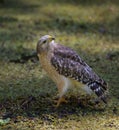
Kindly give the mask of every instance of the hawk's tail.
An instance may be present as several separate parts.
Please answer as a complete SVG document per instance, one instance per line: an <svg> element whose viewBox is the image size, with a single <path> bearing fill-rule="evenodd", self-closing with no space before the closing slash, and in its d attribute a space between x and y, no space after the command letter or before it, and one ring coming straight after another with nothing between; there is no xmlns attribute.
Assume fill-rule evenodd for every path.
<svg viewBox="0 0 119 130"><path fill-rule="evenodd" d="M103 90L103 88L99 83L95 82L92 82L88 84L88 86L94 93L95 91L95 93L99 98L100 99L105 103L107 103L107 101L105 93L106 92L104 88Z"/></svg>

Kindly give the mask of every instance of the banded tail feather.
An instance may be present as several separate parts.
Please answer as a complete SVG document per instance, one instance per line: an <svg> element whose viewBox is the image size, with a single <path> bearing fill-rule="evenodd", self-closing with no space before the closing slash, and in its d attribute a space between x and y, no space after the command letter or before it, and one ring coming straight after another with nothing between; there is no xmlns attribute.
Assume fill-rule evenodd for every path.
<svg viewBox="0 0 119 130"><path fill-rule="evenodd" d="M99 98L100 99L106 104L107 104L106 95L105 96L106 89L104 89L104 87L100 84L96 82L90 82L92 83L88 83L88 87L94 92L95 92L95 93Z"/></svg>

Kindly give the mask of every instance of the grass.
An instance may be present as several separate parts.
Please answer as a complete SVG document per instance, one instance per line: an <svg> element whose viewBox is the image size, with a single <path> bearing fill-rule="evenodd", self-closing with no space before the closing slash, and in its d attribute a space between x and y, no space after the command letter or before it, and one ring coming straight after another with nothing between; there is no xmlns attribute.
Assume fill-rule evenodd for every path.
<svg viewBox="0 0 119 130"><path fill-rule="evenodd" d="M89 1L77 0L74 1L70 0L48 0L44 2L43 0L21 0L19 1L11 0L6 1L0 5L0 130L43 130L50 129L87 130L119 130L119 54L119 12L119 4L118 0L93 0ZM79 94L74 91L71 94L70 90L66 96L69 102L67 104L63 104L57 109L54 108L53 100L57 93L56 85L43 72L37 59L33 54L34 54L37 42L40 37L46 34L48 34L56 36L56 41L72 48L77 51L84 60L102 77L108 82L109 86L110 97L108 105L105 108L103 104L96 106L89 104L85 105L79 101L80 97L83 100L88 97Z"/></svg>

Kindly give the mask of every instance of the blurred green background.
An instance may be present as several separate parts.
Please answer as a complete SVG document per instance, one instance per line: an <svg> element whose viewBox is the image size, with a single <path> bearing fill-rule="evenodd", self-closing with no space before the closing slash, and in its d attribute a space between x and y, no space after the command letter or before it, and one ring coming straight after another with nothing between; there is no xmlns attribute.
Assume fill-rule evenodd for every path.
<svg viewBox="0 0 119 130"><path fill-rule="evenodd" d="M88 130L119 130L119 0L1 0L0 3L0 130L45 130L49 129ZM52 35L56 37L56 41L62 44L70 47L77 51L78 54L102 77L109 83L109 102L107 106L103 108L103 104L97 107L90 104L85 105L78 102L79 98L87 99L86 98L75 91L67 94L67 99L70 101L66 104L62 104L58 109L55 109L53 99L57 93L56 85L47 77L41 69L40 64L36 56L36 45L39 38L47 34Z"/></svg>

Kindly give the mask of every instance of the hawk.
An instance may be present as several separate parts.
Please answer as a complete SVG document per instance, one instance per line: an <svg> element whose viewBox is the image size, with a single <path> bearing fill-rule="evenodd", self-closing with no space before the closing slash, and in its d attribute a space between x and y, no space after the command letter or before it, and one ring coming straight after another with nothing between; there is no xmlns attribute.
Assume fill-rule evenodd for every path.
<svg viewBox="0 0 119 130"><path fill-rule="evenodd" d="M59 98L57 102L57 107L59 106L61 102L66 102L64 95L67 91L70 86L75 86L75 83L79 83L80 84L85 85L97 95L99 100L101 100L105 103L107 103L105 93L107 89L107 83L95 73L89 65L83 60L81 58L75 51L68 47L66 47L62 45L55 42L55 38L49 35L45 35L40 38L37 44L37 54L38 56L42 67L56 84L58 88L59 94Z"/></svg>

